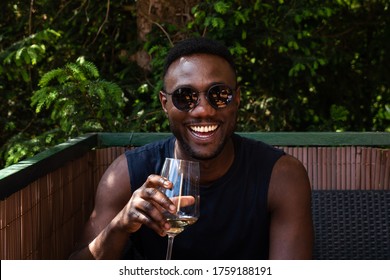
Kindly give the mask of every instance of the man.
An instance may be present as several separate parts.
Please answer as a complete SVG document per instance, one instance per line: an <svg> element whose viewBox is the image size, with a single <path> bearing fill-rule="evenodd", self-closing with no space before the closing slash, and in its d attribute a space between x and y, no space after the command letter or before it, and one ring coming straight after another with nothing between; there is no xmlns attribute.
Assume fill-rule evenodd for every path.
<svg viewBox="0 0 390 280"><path fill-rule="evenodd" d="M172 183L158 175L166 156L199 161L201 170L200 215L198 221L176 237L172 255L175 259L311 259L313 239L311 212L311 189L305 169L298 160L266 144L241 137L234 133L240 100L240 89L237 83L235 66L228 49L216 42L201 37L182 41L172 48L167 57L163 76L164 88L159 95L162 107L168 118L174 137L129 151L114 161L103 176L97 190L95 206L84 231L81 248L73 254L72 258L116 259L131 258L164 259L166 251L167 242L166 235L169 225L161 213L168 210L175 213L175 205L157 189L161 187L171 188Z"/></svg>

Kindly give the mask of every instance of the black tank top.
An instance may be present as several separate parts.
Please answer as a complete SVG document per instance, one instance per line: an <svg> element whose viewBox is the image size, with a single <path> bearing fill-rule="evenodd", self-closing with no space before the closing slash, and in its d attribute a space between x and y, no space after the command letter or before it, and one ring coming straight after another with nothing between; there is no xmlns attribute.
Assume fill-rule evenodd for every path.
<svg viewBox="0 0 390 280"><path fill-rule="evenodd" d="M175 238L172 255L172 259L268 259L269 243L269 225L267 201L268 188L271 174L274 164L284 153L280 150L259 141L256 141L233 134L235 154L234 162L226 174L211 185L206 187L201 187L200 194L200 216L197 222L187 228ZM160 174L165 157L173 157L175 138L171 138L146 145L126 152L131 185L133 192L142 185L150 174ZM163 238L145 226L130 237L129 245L123 258L165 259L167 244L167 237Z"/></svg>

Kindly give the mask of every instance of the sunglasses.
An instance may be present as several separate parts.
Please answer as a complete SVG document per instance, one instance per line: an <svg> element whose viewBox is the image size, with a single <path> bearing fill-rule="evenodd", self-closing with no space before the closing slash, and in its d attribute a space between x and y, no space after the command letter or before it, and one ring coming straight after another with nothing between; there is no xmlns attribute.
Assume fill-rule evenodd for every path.
<svg viewBox="0 0 390 280"><path fill-rule="evenodd" d="M200 100L199 95L201 92L191 87L187 86L176 89L176 90L171 93L166 92L162 91L164 94L171 95L174 106L178 109L182 111L189 111L195 108L199 104ZM233 94L235 90L224 84L215 84L210 87L205 93L206 98L209 103L213 108L217 109L221 109L226 107L233 99Z"/></svg>

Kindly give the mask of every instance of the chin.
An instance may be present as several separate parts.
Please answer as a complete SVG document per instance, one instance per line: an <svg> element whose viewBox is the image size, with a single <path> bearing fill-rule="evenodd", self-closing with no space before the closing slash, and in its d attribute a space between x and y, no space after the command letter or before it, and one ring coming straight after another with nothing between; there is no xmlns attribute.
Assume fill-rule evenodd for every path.
<svg viewBox="0 0 390 280"><path fill-rule="evenodd" d="M196 160L202 161L215 159L221 154L226 145L228 140L231 137L226 137L222 138L219 142L211 144L201 145L193 143L188 139L186 139L181 135L185 134L179 133L171 125L171 130L179 142L181 147L187 155Z"/></svg>
<svg viewBox="0 0 390 280"><path fill-rule="evenodd" d="M216 147L212 150L205 151L204 149L194 149L190 146L192 145L184 144L183 146L184 150L191 156L191 158L202 161L206 160L210 160L214 159L220 155L225 145L225 143L221 143L220 145Z"/></svg>

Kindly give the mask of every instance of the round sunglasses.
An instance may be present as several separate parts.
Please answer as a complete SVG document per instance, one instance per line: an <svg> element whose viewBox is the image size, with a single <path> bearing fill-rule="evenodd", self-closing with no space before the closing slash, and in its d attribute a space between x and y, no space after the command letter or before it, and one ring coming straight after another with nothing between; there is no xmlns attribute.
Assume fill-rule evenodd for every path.
<svg viewBox="0 0 390 280"><path fill-rule="evenodd" d="M162 90L162 93L172 96L172 102L176 108L182 111L189 111L195 108L199 104L200 100L199 95L202 92L188 86L186 86L177 89L171 93L166 92ZM213 108L217 109L221 109L226 107L233 99L233 94L235 90L224 84L215 84L210 87L205 93L206 98L209 103Z"/></svg>

